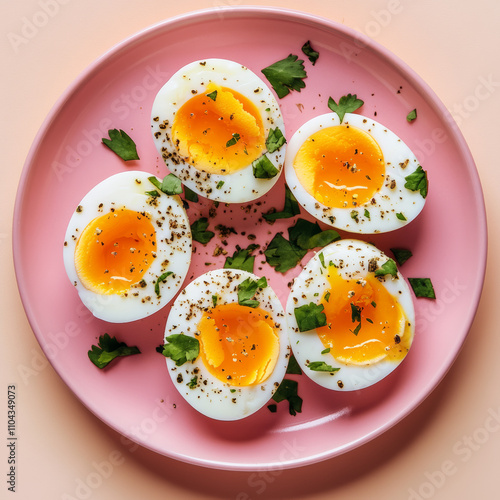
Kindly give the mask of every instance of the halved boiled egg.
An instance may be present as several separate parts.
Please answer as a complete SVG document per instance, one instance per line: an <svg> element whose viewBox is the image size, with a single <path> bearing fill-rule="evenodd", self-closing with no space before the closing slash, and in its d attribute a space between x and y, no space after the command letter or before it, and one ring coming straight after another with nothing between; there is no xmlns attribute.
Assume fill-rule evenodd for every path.
<svg viewBox="0 0 500 500"><path fill-rule="evenodd" d="M410 149L399 137L378 122L361 115L346 113L341 124L337 113L328 113L314 118L300 127L291 139L287 148L285 174L289 186L299 203L316 218L336 228L359 233L377 233L391 231L404 226L417 217L424 206L427 193L427 175Z"/></svg>
<svg viewBox="0 0 500 500"><path fill-rule="evenodd" d="M127 171L109 177L90 190L77 207L70 220L65 237L63 255L66 272L86 307L98 318L115 323L127 322L143 318L155 312L167 304L179 289L185 278L190 264L192 240L189 222L181 199L177 196L169 196L156 190L150 180L151 174L138 171Z"/></svg>
<svg viewBox="0 0 500 500"><path fill-rule="evenodd" d="M165 333L165 346L172 345L173 352L177 352L175 345L195 344L198 354L192 359L180 363L171 356L166 358L168 370L175 386L187 402L204 415L219 420L236 420L251 415L268 402L282 381L288 364L289 348L285 314L279 299L264 279L245 271L229 269L221 269L207 272L190 283L179 295L173 304L167 321Z"/></svg>
<svg viewBox="0 0 500 500"><path fill-rule="evenodd" d="M198 194L213 200L230 203L242 203L258 198L271 189L278 179L284 163L285 145L284 123L277 101L265 83L249 69L235 62L222 59L207 59L190 63L173 74L158 93L153 103L151 127L155 144L170 171L180 178L183 183Z"/></svg>
<svg viewBox="0 0 500 500"><path fill-rule="evenodd" d="M410 289L403 277L397 270L395 262L374 246L358 240L346 239L328 245L310 260L293 283L286 307L291 346L295 356L304 373L321 386L335 390L354 390L368 387L382 379L394 370L405 358L412 344L414 335L415 315Z"/></svg>

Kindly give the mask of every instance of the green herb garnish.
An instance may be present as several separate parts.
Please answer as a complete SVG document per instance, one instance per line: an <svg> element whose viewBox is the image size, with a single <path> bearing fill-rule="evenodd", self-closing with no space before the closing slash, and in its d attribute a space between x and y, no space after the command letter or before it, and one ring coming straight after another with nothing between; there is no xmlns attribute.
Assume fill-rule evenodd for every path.
<svg viewBox="0 0 500 500"><path fill-rule="evenodd" d="M173 334L165 338L167 342L164 345L162 354L166 357L170 357L175 362L176 366L180 366L187 362L196 359L199 354L199 342L197 338L182 334Z"/></svg>
<svg viewBox="0 0 500 500"><path fill-rule="evenodd" d="M155 292L158 298L159 297L161 296L160 289L160 283L161 283L165 282L167 277L173 274L173 272L172 271L168 271L159 276L155 284Z"/></svg>
<svg viewBox="0 0 500 500"><path fill-rule="evenodd" d="M323 312L325 307L321 304L316 304L312 302L311 303L303 305L294 309L294 313L298 326L300 332L308 331L320 327L326 326L327 322L325 313Z"/></svg>
<svg viewBox="0 0 500 500"><path fill-rule="evenodd" d="M108 131L109 138L102 138L102 142L110 149L122 159L125 161L136 160L140 159L138 155L136 146L134 142L123 130L112 129Z"/></svg>
<svg viewBox="0 0 500 500"><path fill-rule="evenodd" d="M315 51L312 47L310 41L307 41L302 47L301 49L303 53L307 56L309 60L312 64L314 66L316 62L319 57L319 52Z"/></svg>
<svg viewBox="0 0 500 500"><path fill-rule="evenodd" d="M88 352L88 356L92 363L101 369L105 367L113 360L118 357L122 357L142 353L136 346L127 346L127 344L123 342L119 342L115 337L111 337L106 333L99 337L98 345L92 345L90 350Z"/></svg>
<svg viewBox="0 0 500 500"><path fill-rule="evenodd" d="M208 218L202 216L201 218L193 222L191 226L192 237L194 240L203 244L207 244L213 237L215 233L211 231L207 231L208 225L209 225Z"/></svg>
<svg viewBox="0 0 500 500"><path fill-rule="evenodd" d="M333 98L329 97L328 103L328 107L339 116L341 124L346 113L351 113L355 111L361 107L365 103L360 99L358 99L356 94L353 95L349 93L345 96L342 96L339 100L338 105Z"/></svg>
<svg viewBox="0 0 500 500"><path fill-rule="evenodd" d="M412 253L411 251L407 249L397 248L392 248L390 249L394 256L399 266L403 265L411 256L412 258Z"/></svg>
<svg viewBox="0 0 500 500"><path fill-rule="evenodd" d="M325 372L334 373L340 370L340 368L335 368L323 361L313 361L308 364L308 368L313 371L318 371Z"/></svg>
<svg viewBox="0 0 500 500"><path fill-rule="evenodd" d="M396 218L397 216L398 220L405 221L407 220L403 213L399 212L401 213L396 213Z"/></svg>
<svg viewBox="0 0 500 500"><path fill-rule="evenodd" d="M273 164L266 155L264 155L252 162L253 174L255 178L264 179L269 179L274 177L280 172Z"/></svg>
<svg viewBox="0 0 500 500"><path fill-rule="evenodd" d="M298 59L297 55L290 54L287 58L278 61L263 69L262 72L266 77L280 99L289 94L291 90L299 91L306 86L304 80L307 76L303 63L305 61Z"/></svg>
<svg viewBox="0 0 500 500"><path fill-rule="evenodd" d="M361 322L361 308L353 303L351 301L350 305L351 309L351 318L352 322Z"/></svg>
<svg viewBox="0 0 500 500"><path fill-rule="evenodd" d="M272 153L278 150L286 143L286 139L279 128L270 129L267 138L265 142L266 147L269 153Z"/></svg>
<svg viewBox="0 0 500 500"><path fill-rule="evenodd" d="M375 270L375 271L374 275L378 277L379 276L384 276L388 274L392 275L393 276L397 276L398 270L397 271L397 266L394 260L389 258L382 266Z"/></svg>
<svg viewBox="0 0 500 500"><path fill-rule="evenodd" d="M259 306L259 301L253 298L257 291L263 289L267 287L267 281L266 277L262 277L257 280L254 280L250 278L246 279L238 285L238 301L239 305L255 308Z"/></svg>
<svg viewBox="0 0 500 500"><path fill-rule="evenodd" d="M236 250L232 256L228 256L225 261L224 268L238 269L246 271L253 273L255 257L251 253L260 246L256 244L250 244L246 249L242 249L238 246L236 246Z"/></svg>
<svg viewBox="0 0 500 500"><path fill-rule="evenodd" d="M198 199L198 194L196 193L186 186L184 186L184 195L186 200L189 201L194 202L198 202L199 198Z"/></svg>
<svg viewBox="0 0 500 500"><path fill-rule="evenodd" d="M148 177L148 180L158 189L164 193L168 195L175 195L183 193L182 184L179 178L171 173L166 175L160 184L159 180L154 176Z"/></svg>
<svg viewBox="0 0 500 500"><path fill-rule="evenodd" d="M417 117L417 111L418 110L414 109L408 113L406 118L409 123L413 122Z"/></svg>
<svg viewBox="0 0 500 500"><path fill-rule="evenodd" d="M292 354L291 353L289 360L286 372L288 374L292 374L301 375L302 371L294 355Z"/></svg>
<svg viewBox="0 0 500 500"><path fill-rule="evenodd" d="M289 411L290 415L295 416L296 414L301 412L302 404L302 399L298 394L298 382L294 380L287 379L283 379L283 380L276 391L273 396L273 400L277 403L286 400L289 402Z"/></svg>
<svg viewBox="0 0 500 500"><path fill-rule="evenodd" d="M435 292L430 278L407 278L414 292L416 297L420 297L434 299L436 298Z"/></svg>
<svg viewBox="0 0 500 500"><path fill-rule="evenodd" d="M427 172L419 165L417 169L411 174L405 177L406 182L404 186L408 189L412 191L419 191L423 198L426 198L428 191L428 187Z"/></svg>
<svg viewBox="0 0 500 500"><path fill-rule="evenodd" d="M217 90L216 90L212 92L205 95L214 101L216 101L217 95Z"/></svg>
<svg viewBox="0 0 500 500"><path fill-rule="evenodd" d="M237 133L233 133L232 136L232 138L226 142L226 147L229 147L235 145L240 139L240 135Z"/></svg>
<svg viewBox="0 0 500 500"><path fill-rule="evenodd" d="M281 212L271 212L262 215L266 221L273 221L279 219L290 218L296 215L300 214L300 210L299 205L295 197L287 185L285 183L285 198L284 207Z"/></svg>
<svg viewBox="0 0 500 500"><path fill-rule="evenodd" d="M196 388L198 381L198 377L196 374L195 376L191 378L191 379L186 385L191 389L192 389Z"/></svg>
<svg viewBox="0 0 500 500"><path fill-rule="evenodd" d="M317 222L314 223L304 219L298 218L295 225L288 229L289 237L290 241L303 250L309 250L314 248L323 247L331 243L340 239L340 236L334 229L322 230Z"/></svg>
<svg viewBox="0 0 500 500"><path fill-rule="evenodd" d="M283 273L296 266L308 251L302 249L296 245L287 240L281 233L277 233L268 245L264 253L267 262L270 266L274 267L276 271Z"/></svg>

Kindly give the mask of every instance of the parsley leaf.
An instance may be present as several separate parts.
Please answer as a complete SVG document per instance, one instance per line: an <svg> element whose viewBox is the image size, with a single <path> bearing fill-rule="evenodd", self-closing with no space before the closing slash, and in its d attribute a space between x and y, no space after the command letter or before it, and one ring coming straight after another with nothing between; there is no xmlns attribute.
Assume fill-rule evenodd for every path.
<svg viewBox="0 0 500 500"><path fill-rule="evenodd" d="M392 275L393 276L397 276L397 272L398 272L396 264L394 260L390 258L384 263L384 264L377 269L375 271L374 275L377 276L384 276L388 274Z"/></svg>
<svg viewBox="0 0 500 500"><path fill-rule="evenodd" d="M292 354L291 353L289 360L286 372L288 374L294 374L301 375L302 371L294 355Z"/></svg>
<svg viewBox="0 0 500 500"><path fill-rule="evenodd" d="M195 376L191 378L191 379L186 385L191 389L193 389L197 387L198 381L198 377L196 374Z"/></svg>
<svg viewBox="0 0 500 500"><path fill-rule="evenodd" d="M114 358L132 355L140 353L140 350L135 346L128 347L126 343L120 342L115 337L111 337L106 333L99 337L98 345L92 345L90 350L88 352L88 356L92 363L101 369L108 365Z"/></svg>
<svg viewBox="0 0 500 500"><path fill-rule="evenodd" d="M406 118L409 123L413 122L417 117L417 111L418 110L414 109L413 110L409 112Z"/></svg>
<svg viewBox="0 0 500 500"><path fill-rule="evenodd" d="M328 103L328 107L339 116L341 124L346 113L350 113L355 111L361 107L365 102L359 99L358 99L356 94L353 95L349 93L345 96L342 96L339 100L338 105L333 98L329 97Z"/></svg>
<svg viewBox="0 0 500 500"><path fill-rule="evenodd" d="M300 332L312 330L319 327L326 326L327 322L323 304L314 304L313 302L303 305L294 309L294 313L298 326Z"/></svg>
<svg viewBox="0 0 500 500"><path fill-rule="evenodd" d="M318 371L334 373L340 370L340 368L335 368L323 361L313 361L308 364L308 368L313 371Z"/></svg>
<svg viewBox="0 0 500 500"><path fill-rule="evenodd" d="M285 198L284 207L281 212L269 212L262 215L266 221L273 221L279 219L290 218L296 215L300 214L300 210L299 205L295 197L287 185L285 183Z"/></svg>
<svg viewBox="0 0 500 500"><path fill-rule="evenodd" d="M253 298L257 290L267 288L267 281L266 277L262 277L257 280L254 280L250 278L246 279L238 285L238 301L239 305L251 307L253 308L258 307L260 301L253 299Z"/></svg>
<svg viewBox="0 0 500 500"><path fill-rule="evenodd" d="M394 256L399 266L403 265L411 256L412 258L412 253L411 251L407 249L397 248L392 248L390 249Z"/></svg>
<svg viewBox="0 0 500 500"><path fill-rule="evenodd" d="M398 212L400 213L396 213L396 218L397 216L398 220L405 221L407 220L405 216L402 212Z"/></svg>
<svg viewBox="0 0 500 500"><path fill-rule="evenodd" d="M351 309L351 318L352 322L361 322L361 308L353 303L352 302L350 303Z"/></svg>
<svg viewBox="0 0 500 500"><path fill-rule="evenodd" d="M213 237L215 233L211 231L207 231L208 225L209 225L207 217L202 217L191 224L192 238L197 241L203 244L207 244Z"/></svg>
<svg viewBox="0 0 500 500"><path fill-rule="evenodd" d="M319 52L315 51L312 47L310 41L308 40L302 47L301 49L303 53L307 56L309 60L312 64L314 66L316 62L319 57Z"/></svg>
<svg viewBox="0 0 500 500"><path fill-rule="evenodd" d="M278 61L263 69L262 72L266 77L280 99L289 94L291 90L299 91L306 86L303 79L307 77L307 74L304 68L303 60L298 59L297 55L290 54L287 58Z"/></svg>
<svg viewBox="0 0 500 500"><path fill-rule="evenodd" d="M270 129L267 138L265 142L266 147L269 153L272 153L278 150L286 143L286 139L279 128Z"/></svg>
<svg viewBox="0 0 500 500"><path fill-rule="evenodd" d="M160 289L160 283L161 283L165 282L167 277L173 274L173 272L172 271L168 271L159 276L155 284L155 292L158 298L159 297L161 296Z"/></svg>
<svg viewBox="0 0 500 500"><path fill-rule="evenodd" d="M353 334L357 336L360 330L361 326L361 322L359 322L359 323L356 327L352 332Z"/></svg>
<svg viewBox="0 0 500 500"><path fill-rule="evenodd" d="M179 178L171 173L166 175L163 179L161 184L155 176L148 177L148 180L158 189L164 193L168 195L174 195L183 193L182 184Z"/></svg>
<svg viewBox="0 0 500 500"><path fill-rule="evenodd" d="M404 186L408 189L412 191L419 191L423 198L426 198L428 191L428 187L427 172L419 165L417 169L411 174L405 177L406 182Z"/></svg>
<svg viewBox="0 0 500 500"><path fill-rule="evenodd" d="M377 269L375 271L374 275L377 276L384 276L388 274L392 275L393 276L397 276L397 272L398 272L396 264L394 260L389 258L384 264Z"/></svg>
<svg viewBox="0 0 500 500"><path fill-rule="evenodd" d="M277 403L286 400L289 402L289 411L290 415L295 416L296 414L301 412L303 399L298 396L298 382L294 380L287 379L283 379L283 380L276 391L273 396L273 400Z"/></svg>
<svg viewBox="0 0 500 500"><path fill-rule="evenodd" d="M296 245L288 241L281 233L277 233L268 245L264 253L267 262L270 266L274 267L276 271L283 273L296 266L305 255L307 251L300 248Z"/></svg>
<svg viewBox="0 0 500 500"><path fill-rule="evenodd" d="M274 177L278 174L279 170L275 167L269 158L264 154L264 155L252 162L253 174L255 178L264 179L269 179Z"/></svg>
<svg viewBox="0 0 500 500"><path fill-rule="evenodd" d="M205 95L214 101L216 101L217 95L217 90L216 90L212 92Z"/></svg>
<svg viewBox="0 0 500 500"><path fill-rule="evenodd" d="M196 338L182 334L173 334L165 338L167 342L164 345L162 354L166 357L170 357L176 364L176 366L180 366L187 362L196 359L199 354L199 342Z"/></svg>
<svg viewBox="0 0 500 500"><path fill-rule="evenodd" d="M186 186L184 186L184 191L185 199L188 201L194 202L198 202L198 194L196 193Z"/></svg>
<svg viewBox="0 0 500 500"><path fill-rule="evenodd" d="M416 297L421 297L435 299L436 297L434 289L430 278L407 278L414 292Z"/></svg>
<svg viewBox="0 0 500 500"><path fill-rule="evenodd" d="M256 249L260 246L256 244L250 244L246 249L242 249L237 244L235 251L232 256L228 256L225 261L224 268L240 269L246 271L253 273L255 257L250 254Z"/></svg>
<svg viewBox="0 0 500 500"><path fill-rule="evenodd" d="M110 149L122 159L125 161L135 160L139 159L135 143L123 130L112 129L108 131L109 138L102 138L102 142Z"/></svg>
<svg viewBox="0 0 500 500"><path fill-rule="evenodd" d="M226 147L229 147L235 145L240 139L240 134L236 133L232 133L232 138L226 142Z"/></svg>
<svg viewBox="0 0 500 500"><path fill-rule="evenodd" d="M290 241L303 250L308 250L319 247L323 247L332 242L336 241L341 238L336 231L332 229L322 231L318 223L314 223L304 219L299 218L294 226L290 227L288 230Z"/></svg>

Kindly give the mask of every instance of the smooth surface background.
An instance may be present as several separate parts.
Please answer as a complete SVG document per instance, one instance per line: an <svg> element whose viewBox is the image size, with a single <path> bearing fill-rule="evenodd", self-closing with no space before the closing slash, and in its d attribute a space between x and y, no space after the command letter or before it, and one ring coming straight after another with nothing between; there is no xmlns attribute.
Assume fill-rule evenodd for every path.
<svg viewBox="0 0 500 500"><path fill-rule="evenodd" d="M27 322L17 291L12 263L11 221L17 183L32 140L56 100L85 67L122 39L165 18L197 9L241 5L238 0L169 2L161 1L30 0L16 4L2 0L2 59L5 69L2 84L1 150L3 154L1 193L0 252L3 265L1 310L3 358L1 368L3 403L0 420L2 436L6 435L7 385L17 384L17 493L9 494L5 478L0 485L0 497L56 499L217 498L239 499L295 498L314 499L435 499L497 498L500 485L497 468L500 451L500 397L498 389L500 366L496 359L500 344L494 289L500 273L496 258L500 245L495 216L499 212L497 143L500 130L496 120L500 106L500 66L494 54L500 45L500 5L493 0L477 0L472 6L446 0L394 0L246 2L253 5L281 6L305 11L341 22L368 35L400 57L432 87L456 119L472 151L483 185L490 228L489 257L485 287L478 313L462 353L442 383L419 408L390 431L359 449L325 462L295 470L230 473L204 469L177 462L135 446L100 422L79 403L46 361ZM0 459L2 479L7 474L7 450L4 437ZM26 25L35 22L40 25L28 30ZM467 227L463 227L463 237L467 239Z"/></svg>

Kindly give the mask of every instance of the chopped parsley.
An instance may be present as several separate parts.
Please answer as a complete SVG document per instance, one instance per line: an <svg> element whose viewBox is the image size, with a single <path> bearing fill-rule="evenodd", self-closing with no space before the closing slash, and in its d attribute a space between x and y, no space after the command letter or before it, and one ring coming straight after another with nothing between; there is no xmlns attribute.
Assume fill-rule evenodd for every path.
<svg viewBox="0 0 500 500"><path fill-rule="evenodd" d="M255 308L259 306L259 301L253 298L257 291L263 289L267 287L267 281L266 277L262 277L257 280L254 280L250 278L246 279L238 285L238 301L239 305Z"/></svg>
<svg viewBox="0 0 500 500"><path fill-rule="evenodd" d="M198 202L198 194L196 193L186 186L184 186L184 195L186 200L189 201L194 202Z"/></svg>
<svg viewBox="0 0 500 500"><path fill-rule="evenodd" d="M253 172L254 178L265 179L269 179L274 177L280 172L273 164L265 154L253 162L252 161Z"/></svg>
<svg viewBox="0 0 500 500"><path fill-rule="evenodd" d="M401 211L400 213L396 213L396 218L397 216L398 220L405 221L407 220L403 213Z"/></svg>
<svg viewBox="0 0 500 500"><path fill-rule="evenodd" d="M405 177L406 182L404 186L408 189L412 191L419 191L423 198L426 198L428 191L428 185L427 172L419 165L417 169L411 174Z"/></svg>
<svg viewBox="0 0 500 500"><path fill-rule="evenodd" d="M136 160L140 159L138 155L136 146L134 142L123 130L112 129L108 131L109 138L102 138L102 142L110 149L122 159L125 161Z"/></svg>
<svg viewBox="0 0 500 500"><path fill-rule="evenodd" d="M352 333L357 336L361 328L361 322L359 322L359 323L353 331L352 329Z"/></svg>
<svg viewBox="0 0 500 500"><path fill-rule="evenodd" d="M417 111L418 110L414 109L408 113L406 118L409 123L413 122L417 117Z"/></svg>
<svg viewBox="0 0 500 500"><path fill-rule="evenodd" d="M164 345L162 354L166 357L170 357L175 362L176 366L180 366L187 362L196 359L199 354L199 342L196 338L182 334L173 334L165 338L167 342Z"/></svg>
<svg viewBox="0 0 500 500"><path fill-rule="evenodd" d="M256 244L251 244L245 249L241 249L241 247L237 246L235 251L232 256L228 256L225 261L224 268L238 269L246 271L253 273L255 257L251 253L260 246Z"/></svg>
<svg viewBox="0 0 500 500"><path fill-rule="evenodd" d="M350 303L351 309L351 318L352 322L361 322L361 308L353 303L352 302Z"/></svg>
<svg viewBox="0 0 500 500"><path fill-rule="evenodd" d="M292 354L291 353L289 360L286 372L288 374L292 374L301 375L302 371L294 355Z"/></svg>
<svg viewBox="0 0 500 500"><path fill-rule="evenodd" d="M430 278L407 278L414 292L416 297L420 297L434 299L436 298L435 292Z"/></svg>
<svg viewBox="0 0 500 500"><path fill-rule="evenodd" d="M300 92L305 86L305 82L303 81L307 76L303 63L305 61L298 59L297 55L290 54L287 58L278 61L263 69L262 72L265 76L273 88L280 99L286 96L293 90Z"/></svg>
<svg viewBox="0 0 500 500"><path fill-rule="evenodd" d="M364 215L369 221L370 219L370 213L366 208L364 211Z"/></svg>
<svg viewBox="0 0 500 500"><path fill-rule="evenodd" d="M161 184L155 176L148 177L148 180L158 189L164 193L168 195L175 195L183 193L182 187L182 183L178 177L171 173L166 175L163 179Z"/></svg>
<svg viewBox="0 0 500 500"><path fill-rule="evenodd" d="M302 406L302 399L298 394L298 382L294 380L287 379L283 379L283 380L276 391L273 396L273 400L277 403L287 400L289 404L289 411L290 415L295 416L296 414L301 412Z"/></svg>
<svg viewBox="0 0 500 500"><path fill-rule="evenodd" d="M392 275L393 276L397 276L398 270L397 271L397 266L394 260L390 258L384 263L384 264L377 269L376 269L374 274L376 277L380 276L384 276L388 274Z"/></svg>
<svg viewBox="0 0 500 500"><path fill-rule="evenodd" d="M283 134L281 130L277 127L270 130L267 138L265 142L266 147L269 153L272 153L278 150L286 143L286 139Z"/></svg>
<svg viewBox="0 0 500 500"><path fill-rule="evenodd" d="M122 357L142 353L136 346L127 346L127 344L123 342L119 342L115 337L111 337L106 333L100 336L99 335L98 345L92 345L90 350L88 352L88 356L91 362L99 368L101 369L105 367L113 360L118 357Z"/></svg>
<svg viewBox="0 0 500 500"><path fill-rule="evenodd" d="M192 238L196 241L203 244L207 244L213 237L215 233L211 231L207 231L209 223L207 217L202 217L191 224Z"/></svg>
<svg viewBox="0 0 500 500"><path fill-rule="evenodd" d="M235 145L240 139L240 135L237 133L233 133L232 136L232 138L226 142L226 147L229 147Z"/></svg>
<svg viewBox="0 0 500 500"><path fill-rule="evenodd" d="M314 223L304 219L299 218L294 225L288 229L289 237L290 241L295 244L300 248L304 250L308 250L319 247L323 247L331 243L340 239L340 235L333 229L322 230L317 222Z"/></svg>
<svg viewBox="0 0 500 500"><path fill-rule="evenodd" d="M315 51L312 47L310 41L308 40L309 41L305 42L301 49L303 53L307 56L309 60L312 64L314 66L316 62L319 57L319 52Z"/></svg>
<svg viewBox="0 0 500 500"><path fill-rule="evenodd" d="M313 371L318 371L325 372L334 373L340 370L340 368L335 368L323 361L313 361L308 364L308 368Z"/></svg>
<svg viewBox="0 0 500 500"><path fill-rule="evenodd" d="M359 212L355 210L352 210L350 214L351 219L355 220L355 222L359 222L358 216L359 218Z"/></svg>
<svg viewBox="0 0 500 500"><path fill-rule="evenodd" d="M198 381L198 377L196 374L195 376L191 378L191 379L186 385L191 389L192 389L196 388Z"/></svg>
<svg viewBox="0 0 500 500"><path fill-rule="evenodd" d="M399 266L403 265L413 254L410 250L401 248L392 248L390 249L394 256Z"/></svg>
<svg viewBox="0 0 500 500"><path fill-rule="evenodd" d="M221 181L218 182L216 186L216 189L221 189L223 187L224 183L225 182L221 180Z"/></svg>
<svg viewBox="0 0 500 500"><path fill-rule="evenodd" d="M320 327L327 326L327 320L324 311L324 306L321 304L316 304L312 302L311 303L303 305L294 309L294 313L298 326L300 332L308 331Z"/></svg>
<svg viewBox="0 0 500 500"><path fill-rule="evenodd" d="M165 282L167 277L173 274L173 272L172 271L168 271L159 276L155 284L155 292L158 298L159 297L161 296L160 289L160 283L164 283Z"/></svg>
<svg viewBox="0 0 500 500"><path fill-rule="evenodd" d="M274 267L276 271L284 273L296 266L308 251L302 249L296 245L287 240L281 233L277 233L268 245L264 253L267 262L270 266Z"/></svg>
<svg viewBox="0 0 500 500"><path fill-rule="evenodd" d="M273 221L279 219L290 218L296 215L300 214L300 210L299 205L295 197L287 185L285 183L285 198L284 207L281 212L269 212L262 215L266 221Z"/></svg>
<svg viewBox="0 0 500 500"><path fill-rule="evenodd" d="M212 92L205 95L214 101L216 101L217 95L217 90L216 90Z"/></svg>
<svg viewBox="0 0 500 500"><path fill-rule="evenodd" d="M339 100L338 105L333 98L329 96L328 105L329 109L336 113L339 117L341 124L346 113L351 113L355 111L361 107L365 103L360 99L358 99L356 94L353 95L349 93L345 96L342 96Z"/></svg>

